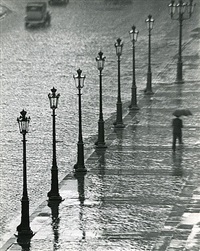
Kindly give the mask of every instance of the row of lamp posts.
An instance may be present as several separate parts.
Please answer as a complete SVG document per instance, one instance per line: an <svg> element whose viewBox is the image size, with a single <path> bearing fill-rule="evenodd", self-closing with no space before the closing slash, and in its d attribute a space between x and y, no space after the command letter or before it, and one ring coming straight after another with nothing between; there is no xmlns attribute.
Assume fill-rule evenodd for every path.
<svg viewBox="0 0 200 251"><path fill-rule="evenodd" d="M33 232L30 227L29 218L29 201L27 187L27 178L26 155L26 132L28 134L30 118L26 116L27 111L22 110L19 118L17 118L20 132L23 136L23 193L21 201L21 223L17 228L18 234L18 238L30 238L33 236ZM60 94L55 93L57 90L53 87L48 95L50 103L50 108L52 109L53 135L53 153L51 175L51 189L47 195L50 201L62 202L62 198L59 193L58 180L58 170L56 156L56 135L55 118L56 116L55 111L58 106L58 102ZM171 0L169 7L171 18L179 21L179 46L177 68L177 82L179 83L183 82L182 69L182 21L190 18L193 12L195 5L192 0L187 4L181 0L176 4L174 0ZM77 147L77 162L74 166L75 171L85 173L87 172L84 162L84 146L82 134L81 91L84 86L85 76L81 75L82 71L78 68L77 72L77 76L73 76L75 81L76 87L78 89L79 109L79 131ZM103 149L107 147L105 142L104 133L104 125L102 105L102 72L104 68L105 58L101 50L96 58L97 68L99 71L99 110L98 133L98 138L95 144L97 148ZM118 38L115 44L116 54L118 58L118 92L116 108L116 120L113 125L117 128L124 128L122 117L121 86L120 85L120 58L122 54L123 44L122 40ZM129 110L138 110L139 108L137 104L137 91L135 76L135 44L139 32L134 25L132 26L132 30L129 32L132 44L132 53L133 59L131 98L131 102L129 106ZM154 20L150 14L146 20L149 36L148 59L147 86L146 84L145 94L152 94L152 83L151 60L151 31L153 27Z"/></svg>
<svg viewBox="0 0 200 251"><path fill-rule="evenodd" d="M29 218L29 202L27 188L26 161L26 134L28 132L30 117L25 116L27 112L23 110L20 117L17 119L19 126L20 132L23 136L23 196L21 201L22 205L21 212L21 224L17 228L18 234L18 238L25 237L32 237L34 232L30 229ZM56 155L56 116L55 112L58 106L58 102L60 95L56 93L57 90L53 87L48 95L50 103L50 107L52 110L52 122L53 152L51 174L51 189L48 193L49 202L61 202L62 198L59 193L58 178L58 171ZM80 172L84 173L87 172L84 163L84 146L82 134L82 119L81 96L81 91L84 86L85 76L81 76L82 70L78 69L77 72L77 76L73 76L76 86L78 90L79 110L79 131L77 147L77 161L74 167L76 173ZM102 72L104 68L105 58L101 50L96 58L97 68L99 72L99 109L98 132L98 138L95 144L97 149L104 149L107 147L105 142L104 129L103 109L102 102ZM123 128L124 126L122 119L122 104L121 100L120 79L120 57L122 53L123 42L119 37L115 43L116 53L118 57L118 87L117 110L117 116L115 124L114 122L115 127ZM133 78L132 92L131 109L136 108L137 104L136 94L135 73L135 57L133 52ZM138 31L136 31L133 25L134 30L129 33L133 36L132 43L133 41L133 51L134 53L134 43L137 38Z"/></svg>
<svg viewBox="0 0 200 251"><path fill-rule="evenodd" d="M133 27L132 25L132 29L129 33L132 44L132 78L131 97L131 101L129 107L130 110L138 110L139 108L137 104L137 88L136 84L135 63L135 43L137 39L139 32L134 25ZM114 121L114 126L117 128L123 128L124 126L122 118L122 106L121 97L120 76L120 58L122 54L123 44L122 39L118 38L115 44L116 52L116 54L118 58L118 92L117 107L117 111L116 115L117 117L115 123ZM147 85L145 90L145 94L153 94L152 87L152 83L151 62L151 31L153 27L154 20L150 14L146 20L147 26L149 33L149 37L148 58L148 64L147 81Z"/></svg>
<svg viewBox="0 0 200 251"><path fill-rule="evenodd" d="M182 69L183 65L182 60L182 31L183 21L189 19L193 13L195 4L194 5L193 0L190 0L189 3L186 3L181 0L180 0L176 4L174 0L171 0L171 2L169 5L169 12L172 20L176 20L179 21L179 39L178 54L177 69L177 73L176 82L178 83L182 83L184 82L183 77L183 73Z"/></svg>
<svg viewBox="0 0 200 251"><path fill-rule="evenodd" d="M28 133L30 118L26 116L27 112L22 109L21 114L19 118L17 118L18 123L20 132L23 136L23 194L21 202L21 224L17 227L18 235L18 239L25 238L30 238L33 236L33 232L30 227L29 218L29 201L27 187L26 149L26 133ZM53 87L48 95L50 103L50 107L52 110L52 122L53 131L52 129L53 143L53 152L51 174L51 189L48 193L49 202L60 202L63 200L59 193L58 178L58 171L56 155L56 119L55 121L56 116L55 111L58 106L58 102L60 95L56 93L57 90ZM83 173L87 171L84 165L84 146L82 136L82 128L81 105L81 90L84 85L85 76L81 76L82 71L79 68L77 71L77 76L73 76L78 90L79 102L79 133L77 147L77 163L74 165L75 171L79 172L83 172Z"/></svg>

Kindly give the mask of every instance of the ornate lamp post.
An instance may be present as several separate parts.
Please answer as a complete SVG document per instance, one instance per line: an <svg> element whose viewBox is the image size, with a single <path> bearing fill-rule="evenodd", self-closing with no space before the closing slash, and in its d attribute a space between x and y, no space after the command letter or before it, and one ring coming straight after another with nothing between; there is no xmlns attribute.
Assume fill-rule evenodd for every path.
<svg viewBox="0 0 200 251"><path fill-rule="evenodd" d="M193 0L189 0L191 1L189 3L185 3L181 0L179 0L177 4L176 4L174 0L172 0L170 4L169 5L169 11L172 20L178 20L179 22L179 45L178 54L177 71L177 75L176 82L178 83L182 83L184 82L183 78L182 69L183 64L182 61L182 32L183 20L191 19L190 18L194 10L195 3L194 5Z"/></svg>
<svg viewBox="0 0 200 251"><path fill-rule="evenodd" d="M122 40L119 37L114 45L116 49L116 54L118 58L118 95L116 107L117 109L116 117L116 121L112 124L114 124L115 128L123 128L124 126L122 118L122 109L121 94L120 77L120 58L122 54L123 44Z"/></svg>
<svg viewBox="0 0 200 251"><path fill-rule="evenodd" d="M135 73L135 43L137 40L137 39L139 32L139 31L135 29L137 28L134 26L132 26L132 30L129 32L131 41L132 43L132 54L133 58L132 62L133 66L132 75L132 91L131 104L129 106L130 109L133 110L137 110L140 108L137 105L137 94L136 90L137 90L136 84Z"/></svg>
<svg viewBox="0 0 200 251"><path fill-rule="evenodd" d="M152 87L152 80L151 63L151 30L153 29L154 19L153 20L152 15L149 15L147 20L146 18L145 22L147 23L147 27L149 32L149 38L148 55L148 64L147 81L147 85L145 90L145 94L153 94Z"/></svg>
<svg viewBox="0 0 200 251"><path fill-rule="evenodd" d="M26 113L28 113L24 110L23 109L20 113L21 115L17 120L19 127L20 132L23 136L23 182L23 194L21 202L21 222L19 226L17 228L18 233L18 237L19 239L24 238L31 238L33 235L33 233L30 227L29 216L29 201L27 189L27 176L26 157L26 133L28 133L30 118L31 117L26 117Z"/></svg>
<svg viewBox="0 0 200 251"><path fill-rule="evenodd" d="M49 201L62 201L62 197L59 195L58 180L58 170L56 156L56 136L55 117L55 111L58 105L58 101L60 94L56 94L56 92L57 90L53 87L51 90L52 93L49 93L48 95L50 103L50 108L52 109L53 127L53 157L52 161L51 178L51 189L48 193Z"/></svg>
<svg viewBox="0 0 200 251"><path fill-rule="evenodd" d="M79 105L79 134L77 146L77 162L74 167L76 172L85 172L87 171L84 164L84 147L82 135L82 119L81 102L81 90L84 86L84 84L85 76L81 76L82 70L78 69L77 72L78 75L73 77L75 81L76 87L78 89Z"/></svg>
<svg viewBox="0 0 200 251"><path fill-rule="evenodd" d="M103 118L102 103L102 71L104 67L105 57L103 57L103 52L100 51L98 54L98 56L96 57L97 67L98 71L99 69L99 81L100 79L99 92L100 97L99 100L99 104L100 108L99 113L98 130L98 139L96 143L95 142L96 148L105 148L107 147L105 143L104 136L104 122Z"/></svg>

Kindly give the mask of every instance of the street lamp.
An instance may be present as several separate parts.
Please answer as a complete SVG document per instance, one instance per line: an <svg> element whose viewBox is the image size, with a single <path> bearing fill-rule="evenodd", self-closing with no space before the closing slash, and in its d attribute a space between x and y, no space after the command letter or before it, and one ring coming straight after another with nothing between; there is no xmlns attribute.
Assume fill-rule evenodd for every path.
<svg viewBox="0 0 200 251"><path fill-rule="evenodd" d="M195 3L194 5L193 0L189 0L191 1L189 3L185 3L181 0L179 0L177 4L176 4L174 0L172 0L170 4L168 5L169 7L169 12L172 20L178 20L179 22L179 47L178 52L177 71L177 75L176 82L178 83L182 83L184 82L183 78L182 69L183 65L182 60L182 32L183 20L191 19L190 18L194 10Z"/></svg>
<svg viewBox="0 0 200 251"><path fill-rule="evenodd" d="M21 115L17 120L19 127L20 132L23 136L23 182L23 194L21 202L21 222L19 226L17 228L18 233L18 237L19 239L24 238L31 238L33 235L33 233L30 227L29 216L29 201L27 189L27 176L26 157L26 133L28 133L30 118L31 117L26 117L26 113L28 113L24 110L23 109L20 113Z"/></svg>
<svg viewBox="0 0 200 251"><path fill-rule="evenodd" d="M116 107L117 109L116 117L116 121L114 123L114 127L117 128L123 128L124 126L122 118L122 109L121 94L120 77L120 58L122 54L123 44L122 40L119 37L114 45L116 49L116 54L118 58L118 95Z"/></svg>
<svg viewBox="0 0 200 251"><path fill-rule="evenodd" d="M131 41L132 43L132 54L133 58L132 62L133 66L132 75L132 91L131 104L129 105L129 109L133 110L137 110L140 108L137 105L137 95L136 91L137 89L136 85L135 72L135 43L137 40L137 39L139 32L139 31L135 29L137 28L134 26L132 26L132 30L129 32Z"/></svg>
<svg viewBox="0 0 200 251"><path fill-rule="evenodd" d="M84 147L82 135L82 120L81 103L81 90L84 86L84 84L85 76L81 76L82 70L78 69L77 72L78 75L76 76L73 75L73 77L75 81L76 88L78 89L79 105L79 133L77 147L77 162L74 166L75 171L77 172L82 171L80 172L85 172L87 171L84 164Z"/></svg>
<svg viewBox="0 0 200 251"><path fill-rule="evenodd" d="M153 29L154 19L153 20L152 15L149 15L147 19L145 21L147 25L147 28L149 32L149 38L148 55L148 64L147 81L147 85L145 90L145 94L153 94L152 87L152 80L151 63L151 30Z"/></svg>
<svg viewBox="0 0 200 251"><path fill-rule="evenodd" d="M95 142L96 148L105 148L107 147L105 143L104 136L104 122L103 118L102 103L102 69L103 71L105 61L105 57L103 57L103 52L100 51L98 54L98 56L96 57L97 67L98 71L99 69L99 78L100 82L99 89L99 93L100 97L99 98L99 106L100 108L99 113L98 130L98 139L96 143Z"/></svg>
<svg viewBox="0 0 200 251"><path fill-rule="evenodd" d="M51 90L52 93L49 93L48 95L50 103L50 108L52 109L53 127L53 157L52 161L51 178L51 189L48 193L47 196L49 197L49 201L62 201L62 197L59 195L58 180L58 170L56 156L56 137L55 118L55 111L58 105L58 101L60 94L56 94L56 92L57 90L53 87Z"/></svg>

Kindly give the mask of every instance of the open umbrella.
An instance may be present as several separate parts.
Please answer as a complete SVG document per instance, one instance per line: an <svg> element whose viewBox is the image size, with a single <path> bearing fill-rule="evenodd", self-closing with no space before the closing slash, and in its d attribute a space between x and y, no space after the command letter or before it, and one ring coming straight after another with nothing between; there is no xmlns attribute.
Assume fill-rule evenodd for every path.
<svg viewBox="0 0 200 251"><path fill-rule="evenodd" d="M192 112L188 109L178 109L176 110L172 113L172 114L177 117L183 116L187 116L192 115Z"/></svg>

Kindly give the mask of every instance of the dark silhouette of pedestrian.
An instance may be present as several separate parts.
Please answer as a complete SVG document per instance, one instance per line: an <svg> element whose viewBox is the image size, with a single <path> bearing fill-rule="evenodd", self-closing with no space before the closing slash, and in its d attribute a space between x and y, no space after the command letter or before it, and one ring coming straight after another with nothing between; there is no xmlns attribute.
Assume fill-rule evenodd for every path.
<svg viewBox="0 0 200 251"><path fill-rule="evenodd" d="M173 134L173 139L172 148L174 152L176 149L176 141L178 138L179 144L180 144L184 143L182 141L182 129L183 125L182 120L178 117L180 116L175 116L177 117L172 120Z"/></svg>

